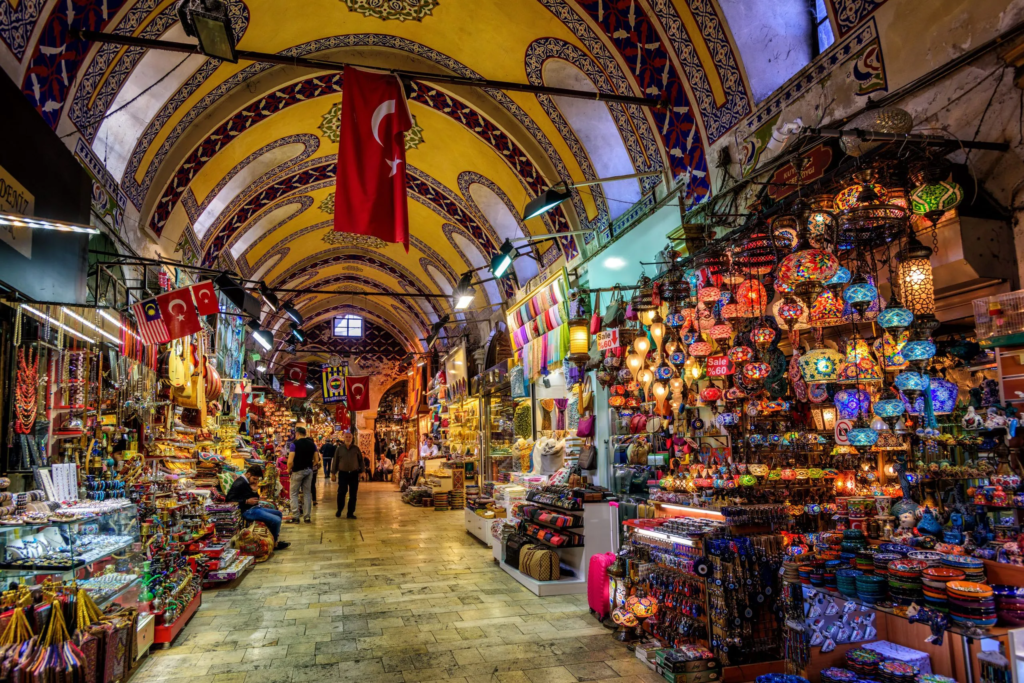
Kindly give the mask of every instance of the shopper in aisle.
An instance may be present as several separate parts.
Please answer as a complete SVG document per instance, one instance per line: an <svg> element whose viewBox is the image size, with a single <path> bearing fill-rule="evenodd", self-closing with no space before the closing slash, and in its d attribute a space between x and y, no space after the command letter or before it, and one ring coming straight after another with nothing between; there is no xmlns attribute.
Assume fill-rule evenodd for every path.
<svg viewBox="0 0 1024 683"><path fill-rule="evenodd" d="M348 495L347 519L356 519L355 512L360 475L363 468L363 456L350 431L345 431L342 436L342 441L336 448L332 462L331 481L338 481L337 504L336 517L340 517L345 504L346 492Z"/></svg>
<svg viewBox="0 0 1024 683"><path fill-rule="evenodd" d="M393 468L393 463L386 453L381 456L379 464L379 470L382 481L390 481Z"/></svg>
<svg viewBox="0 0 1024 683"><path fill-rule="evenodd" d="M294 451L289 455L288 469L290 473L291 505L291 512L292 516L288 523L298 524L303 517L307 523L311 523L312 486L315 462L318 455L315 442L307 436L305 427L296 427L296 438L294 442ZM299 495L300 489L303 495L301 516L299 505Z"/></svg>
<svg viewBox="0 0 1024 683"><path fill-rule="evenodd" d="M279 537L282 524L283 515L280 511L266 507L259 507L260 498L254 489L261 480L264 474L263 468L258 465L252 465L246 470L245 474L235 479L226 496L227 500L238 504L242 518L250 522L261 522L266 525L273 537L276 550L283 550L291 545L287 542L280 541Z"/></svg>
<svg viewBox="0 0 1024 683"><path fill-rule="evenodd" d="M337 447L333 438L327 438L320 448L320 452L323 462L325 477L330 477L332 461L336 448Z"/></svg>
<svg viewBox="0 0 1024 683"><path fill-rule="evenodd" d="M318 447L315 453L311 480L311 496L312 506L317 506L317 484L319 471L322 464L322 457ZM328 474L325 470L325 476Z"/></svg>

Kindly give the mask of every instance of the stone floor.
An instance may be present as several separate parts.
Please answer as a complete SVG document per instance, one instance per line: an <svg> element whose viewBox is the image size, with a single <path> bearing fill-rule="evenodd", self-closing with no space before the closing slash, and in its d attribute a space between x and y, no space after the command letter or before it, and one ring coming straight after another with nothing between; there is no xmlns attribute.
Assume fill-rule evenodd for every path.
<svg viewBox="0 0 1024 683"><path fill-rule="evenodd" d="M589 614L585 595L537 598L494 564L491 551L465 532L462 512L435 512L402 504L393 484L371 483L359 487L358 521L334 518L334 486L321 487L319 508L314 508L313 524L285 525L282 537L293 545L251 571L236 588L204 592L201 608L170 649L154 651L133 678L133 683L281 683L342 680L411 683L442 680L469 683L559 683L576 681L659 682L665 680L646 668Z"/></svg>

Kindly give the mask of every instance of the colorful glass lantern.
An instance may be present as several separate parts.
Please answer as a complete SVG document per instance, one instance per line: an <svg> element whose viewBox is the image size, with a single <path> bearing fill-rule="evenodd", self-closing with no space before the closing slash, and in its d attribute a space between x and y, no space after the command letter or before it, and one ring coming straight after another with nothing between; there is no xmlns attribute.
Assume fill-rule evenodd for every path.
<svg viewBox="0 0 1024 683"><path fill-rule="evenodd" d="M732 336L734 331L732 325L726 323L715 325L709 330L709 334L713 340L720 342L728 340Z"/></svg>
<svg viewBox="0 0 1024 683"><path fill-rule="evenodd" d="M743 366L743 375L748 379L755 381L762 381L767 378L771 371L771 367L768 363L760 362L750 362Z"/></svg>
<svg viewBox="0 0 1024 683"><path fill-rule="evenodd" d="M570 362L578 364L585 364L589 361L590 335L589 327L591 322L585 318L572 319L569 323L569 348L570 352L568 359Z"/></svg>
<svg viewBox="0 0 1024 683"><path fill-rule="evenodd" d="M776 279L774 283L774 287L777 292L781 294L791 294L795 292L794 287L777 279Z"/></svg>
<svg viewBox="0 0 1024 683"><path fill-rule="evenodd" d="M906 368L909 364L900 353L910 337L908 331L903 331L897 337L898 341L894 341L892 336L887 332L875 340L872 347L877 357L884 361L884 369L888 371L901 370Z"/></svg>
<svg viewBox="0 0 1024 683"><path fill-rule="evenodd" d="M744 312L745 317L750 317L762 315L765 310L768 303L767 293L763 284L759 281L755 279L748 279L739 285L736 291L736 302Z"/></svg>
<svg viewBox="0 0 1024 683"><path fill-rule="evenodd" d="M858 447L868 447L872 446L878 441L879 433L865 424L863 420L860 420L857 426L847 432L847 437L851 445Z"/></svg>
<svg viewBox="0 0 1024 683"><path fill-rule="evenodd" d="M921 361L925 361L929 360L935 356L936 350L934 342L929 339L924 340L908 341L901 351L903 358L909 362Z"/></svg>
<svg viewBox="0 0 1024 683"><path fill-rule="evenodd" d="M778 279L795 287L798 283L813 282L823 283L834 276L840 266L836 257L827 251L812 248L795 252L785 257L778 267Z"/></svg>
<svg viewBox="0 0 1024 683"><path fill-rule="evenodd" d="M773 400L762 400L757 402L757 408L762 412L781 412L789 410L790 406L790 402L780 399Z"/></svg>
<svg viewBox="0 0 1024 683"><path fill-rule="evenodd" d="M842 295L843 300L855 311L862 316L872 304L877 300L878 294L878 290L861 275L843 290Z"/></svg>
<svg viewBox="0 0 1024 683"><path fill-rule="evenodd" d="M684 376L687 381L697 381L705 378L706 374L702 364L695 358L691 356L685 363L683 372Z"/></svg>
<svg viewBox="0 0 1024 683"><path fill-rule="evenodd" d="M659 605L657 599L652 596L638 593L627 599L626 606L637 619L647 619L657 614Z"/></svg>
<svg viewBox="0 0 1024 683"><path fill-rule="evenodd" d="M879 437L873 447L873 450L884 451L908 450L907 446L901 437L888 430L879 432Z"/></svg>
<svg viewBox="0 0 1024 683"><path fill-rule="evenodd" d="M893 296L890 300L886 309L879 314L877 318L878 324L891 334L898 335L904 330L910 326L913 321L914 317L913 313L908 309L904 308L900 302Z"/></svg>
<svg viewBox="0 0 1024 683"><path fill-rule="evenodd" d="M712 385L703 389L700 394L702 402L709 403L714 403L722 397L722 391L717 387Z"/></svg>
<svg viewBox="0 0 1024 683"><path fill-rule="evenodd" d="M842 324L844 321L843 311L844 307L842 300L831 291L826 288L815 300L811 308L809 322L812 327L827 327Z"/></svg>
<svg viewBox="0 0 1024 683"><path fill-rule="evenodd" d="M797 243L798 237L798 225L795 216L789 215L784 215L777 218L773 221L771 231L773 241L778 249L790 249Z"/></svg>
<svg viewBox="0 0 1024 683"><path fill-rule="evenodd" d="M723 412L717 416L716 420L719 426L722 427L735 426L738 422L738 415L734 412Z"/></svg>
<svg viewBox="0 0 1024 683"><path fill-rule="evenodd" d="M952 413L956 406L958 398L958 385L943 378L931 377L929 390L931 395L933 412L936 415L943 415ZM907 412L914 415L924 414L924 395L919 395L911 402L907 397L905 404Z"/></svg>
<svg viewBox="0 0 1024 683"><path fill-rule="evenodd" d="M884 398L874 403L873 410L874 414L888 423L891 419L894 423L906 410L903 401L898 398Z"/></svg>
<svg viewBox="0 0 1024 683"><path fill-rule="evenodd" d="M809 312L806 306L800 302L793 299L788 299L776 303L774 307L774 313L777 319L790 331L797 329L808 328Z"/></svg>
<svg viewBox="0 0 1024 683"><path fill-rule="evenodd" d="M704 358L711 354L712 348L709 343L703 341L699 341L690 345L688 351L690 355L696 358Z"/></svg>
<svg viewBox="0 0 1024 683"><path fill-rule="evenodd" d="M669 357L669 362L673 365L677 366L682 365L686 362L686 354L679 352L674 352Z"/></svg>
<svg viewBox="0 0 1024 683"><path fill-rule="evenodd" d="M650 342L646 334L641 333L633 340L633 348L635 353L643 359L646 359L647 354L651 347Z"/></svg>
<svg viewBox="0 0 1024 683"><path fill-rule="evenodd" d="M777 251L770 236L763 229L756 231L740 243L733 256L733 265L741 271L755 275L762 275L770 273L774 267L777 259L776 255Z"/></svg>
<svg viewBox="0 0 1024 683"><path fill-rule="evenodd" d="M703 303L708 304L712 304L717 303L722 292L717 287L709 286L700 289L698 293L698 300Z"/></svg>
<svg viewBox="0 0 1024 683"><path fill-rule="evenodd" d="M865 391L854 389L846 389L835 393L835 405L840 419L854 419L863 414L867 414L871 407L870 395Z"/></svg>
<svg viewBox="0 0 1024 683"><path fill-rule="evenodd" d="M728 359L737 365L742 365L753 359L754 355L753 350L746 346L741 345L730 348L727 353Z"/></svg>
<svg viewBox="0 0 1024 683"><path fill-rule="evenodd" d="M844 357L839 352L829 348L815 348L800 357L798 363L803 380L809 384L814 383L827 383L836 381L840 364L844 361Z"/></svg>
<svg viewBox="0 0 1024 683"><path fill-rule="evenodd" d="M765 351L774 340L776 336L775 330L769 326L763 323L757 323L751 332L751 338L759 350Z"/></svg>
<svg viewBox="0 0 1024 683"><path fill-rule="evenodd" d="M725 399L728 401L738 401L746 398L746 393L742 390L737 387L731 387L725 391Z"/></svg>
<svg viewBox="0 0 1024 683"><path fill-rule="evenodd" d="M899 390L913 400L920 396L923 392L929 388L929 377L920 373L912 372L902 372L895 377L894 384Z"/></svg>
<svg viewBox="0 0 1024 683"><path fill-rule="evenodd" d="M842 383L853 383L881 381L882 377L878 366L871 353L870 347L865 340L857 338L847 343L847 351L844 363L840 365L837 382Z"/></svg>
<svg viewBox="0 0 1024 683"><path fill-rule="evenodd" d="M846 470L839 473L835 478L833 484L836 494L840 496L853 495L856 491L856 473L852 470Z"/></svg>
<svg viewBox="0 0 1024 683"><path fill-rule="evenodd" d="M744 317L744 312L740 305L736 303L730 303L723 306L721 310L721 315L724 320L729 321L737 320Z"/></svg>
<svg viewBox="0 0 1024 683"><path fill-rule="evenodd" d="M838 293L842 291L843 287L852 280L852 274L846 267L840 266L834 275L823 284L834 293Z"/></svg>
<svg viewBox="0 0 1024 683"><path fill-rule="evenodd" d="M838 411L835 406L826 406L816 405L811 407L811 414L815 424L815 428L819 431L831 431L834 429Z"/></svg>
<svg viewBox="0 0 1024 683"><path fill-rule="evenodd" d="M870 201L875 202L885 203L888 196L887 190L882 186L876 183L853 184L837 194L834 200L834 204L836 211L842 211L854 208L864 203L865 196L870 196Z"/></svg>
<svg viewBox="0 0 1024 683"><path fill-rule="evenodd" d="M935 223L946 212L955 208L962 202L964 194L962 188L955 182L947 180L926 184L916 188L910 193L911 208L914 214L934 218Z"/></svg>

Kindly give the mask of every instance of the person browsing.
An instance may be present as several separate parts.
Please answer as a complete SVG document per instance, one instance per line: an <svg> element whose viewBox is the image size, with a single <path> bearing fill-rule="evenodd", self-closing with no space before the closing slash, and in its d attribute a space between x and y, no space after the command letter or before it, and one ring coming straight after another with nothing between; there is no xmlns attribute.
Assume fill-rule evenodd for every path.
<svg viewBox="0 0 1024 683"><path fill-rule="evenodd" d="M315 442L307 436L305 427L297 427L295 431L297 437L294 443L294 451L289 455L288 466L290 474L290 499L292 516L288 523L298 524L303 517L307 523L311 523L312 491L314 468L317 463L318 452ZM300 516L299 501L300 489L303 496L302 514Z"/></svg>
<svg viewBox="0 0 1024 683"><path fill-rule="evenodd" d="M273 537L276 550L283 550L291 545L279 540L283 516L280 511L267 508L259 507L260 497L253 488L259 484L263 476L263 469L258 465L251 465L243 475L236 478L226 495L227 500L238 504L242 518L251 522L261 522L266 525Z"/></svg>

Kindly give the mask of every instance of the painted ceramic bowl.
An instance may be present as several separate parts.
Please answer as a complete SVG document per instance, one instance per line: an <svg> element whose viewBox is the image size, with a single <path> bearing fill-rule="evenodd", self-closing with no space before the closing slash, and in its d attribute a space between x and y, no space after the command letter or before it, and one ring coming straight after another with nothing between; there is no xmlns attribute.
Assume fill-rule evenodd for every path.
<svg viewBox="0 0 1024 683"><path fill-rule="evenodd" d="M986 584L966 581L950 581L945 585L951 597L959 597L978 600L992 597L994 593L992 588Z"/></svg>

